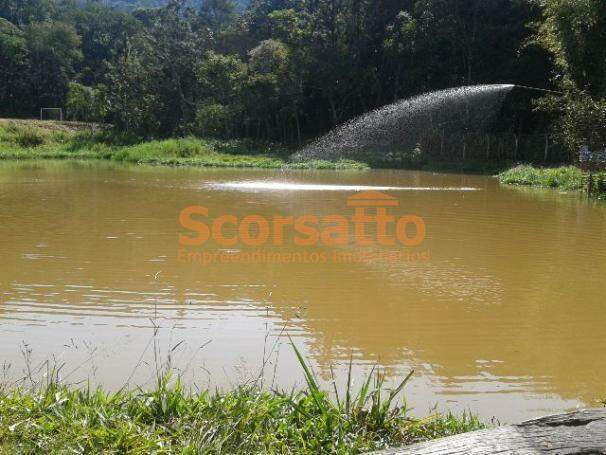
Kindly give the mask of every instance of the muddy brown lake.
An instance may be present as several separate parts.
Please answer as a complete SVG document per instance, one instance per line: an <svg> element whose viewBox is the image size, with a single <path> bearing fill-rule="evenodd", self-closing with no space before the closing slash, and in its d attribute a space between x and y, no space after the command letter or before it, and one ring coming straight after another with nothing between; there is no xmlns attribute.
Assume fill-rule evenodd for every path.
<svg viewBox="0 0 606 455"><path fill-rule="evenodd" d="M47 364L61 365L61 380L80 385L84 379L114 389L125 385L153 385L155 368L168 362L190 385L229 387L263 378L266 387L289 388L305 383L288 338L298 346L328 388L333 374L340 385L345 381L350 358L358 386L375 364L393 381L415 370L405 396L417 414L425 415L433 409L471 410L486 420L495 417L506 423L582 406L593 406L606 396L606 204L587 200L575 193L505 187L492 177L409 171L295 171L145 167L93 162L31 162L0 162L0 361L4 362L2 382L10 383L31 374L43 376ZM424 223L423 239L405 246L389 228L382 234L375 225L368 225L369 244L357 244L351 219L358 207L370 214L380 205L393 218L416 216ZM336 216L348 220L346 241L331 243L313 235L314 221ZM208 239L198 245L184 245L181 238L200 238L205 229L188 229L180 219L184 208L204 207L209 215L196 215L208 228ZM278 242L274 219L295 220L307 216L307 235L286 222ZM213 221L225 216L219 238L213 234ZM241 221L248 218L254 226L248 240ZM270 227L267 238L259 238L260 220ZM418 225L406 235L414 239Z"/></svg>

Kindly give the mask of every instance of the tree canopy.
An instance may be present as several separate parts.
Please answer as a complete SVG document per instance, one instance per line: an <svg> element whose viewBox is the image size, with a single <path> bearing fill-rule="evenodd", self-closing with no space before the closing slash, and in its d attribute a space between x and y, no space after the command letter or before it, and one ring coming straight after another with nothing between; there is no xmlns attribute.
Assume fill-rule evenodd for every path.
<svg viewBox="0 0 606 455"><path fill-rule="evenodd" d="M108 121L122 129L153 137L189 133L227 137L251 137L297 144L363 112L418 93L460 85L487 83L514 83L565 91L566 97L545 99L541 107L554 114L554 127L569 146L574 147L589 134L598 142L603 139L599 131L606 92L606 13L601 0L255 0L245 3L229 0L150 0L102 2L94 0L0 0L0 116L35 116L41 107L66 107L70 118ZM573 113L582 111L592 119L582 123Z"/></svg>

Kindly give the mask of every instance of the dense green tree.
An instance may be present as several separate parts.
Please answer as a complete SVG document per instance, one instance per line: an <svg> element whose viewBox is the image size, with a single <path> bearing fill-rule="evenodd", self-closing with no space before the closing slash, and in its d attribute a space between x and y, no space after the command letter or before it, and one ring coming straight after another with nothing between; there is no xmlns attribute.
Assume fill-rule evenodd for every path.
<svg viewBox="0 0 606 455"><path fill-rule="evenodd" d="M175 132L194 118L199 92L199 88L196 70L208 48L208 36L204 33L197 33L193 27L195 23L195 19L182 1L172 0L167 7L146 16L145 21L145 40L150 44L141 51L150 52L156 67L152 73L154 77L150 82L154 96L158 99L158 105L156 111L156 116L161 127L159 134L165 134Z"/></svg>
<svg viewBox="0 0 606 455"><path fill-rule="evenodd" d="M98 85L94 88L88 87L75 82L70 82L68 86L68 90L66 102L66 115L67 119L71 120L91 122L96 122L103 121L106 114L106 109L107 103L105 98L106 94L106 88L102 85Z"/></svg>
<svg viewBox="0 0 606 455"><path fill-rule="evenodd" d="M218 54L210 50L197 68L196 73L200 86L200 104L197 109L194 129L198 134L228 137L235 133L242 133L239 123L243 112L243 106L241 102L242 90L246 75L246 65L236 56Z"/></svg>
<svg viewBox="0 0 606 455"><path fill-rule="evenodd" d="M199 20L201 24L212 30L217 31L232 24L236 18L237 4L231 0L203 0L200 5L199 10Z"/></svg>
<svg viewBox="0 0 606 455"><path fill-rule="evenodd" d="M110 9L97 2L87 3L84 7L73 12L70 18L75 25L78 34L81 38L81 49L83 57L79 71L79 80L86 85L92 85L106 82L107 65L115 59L123 49L127 39L140 31L140 25L132 15Z"/></svg>
<svg viewBox="0 0 606 455"><path fill-rule="evenodd" d="M33 22L46 21L50 20L56 16L59 4L53 0L0 0L0 17L5 19L19 27L29 24Z"/></svg>
<svg viewBox="0 0 606 455"><path fill-rule="evenodd" d="M538 41L555 56L556 70L555 77L561 83L563 88L572 85L579 90L583 90L594 97L606 97L606 8L602 0L545 0L541 2L543 7L544 17L538 28Z"/></svg>
<svg viewBox="0 0 606 455"><path fill-rule="evenodd" d="M25 63L25 59L27 54L26 41L21 30L5 19L0 19L0 82L0 115L24 115L21 105L21 99L28 88L23 75L27 74L28 68Z"/></svg>
<svg viewBox="0 0 606 455"><path fill-rule="evenodd" d="M245 79L246 73L246 65L236 56L218 54L212 51L208 51L205 55L203 60L196 69L196 75L200 85L201 95L205 102L224 104L229 104L236 103L241 94L241 89Z"/></svg>
<svg viewBox="0 0 606 455"><path fill-rule="evenodd" d="M574 160L581 146L586 143L594 150L606 148L606 9L602 0L545 0L541 2L543 9L543 18L537 29L537 41L553 55L555 63L553 77L563 94L548 96L540 106L555 115L554 129L559 141L567 147Z"/></svg>
<svg viewBox="0 0 606 455"><path fill-rule="evenodd" d="M0 110L2 115L35 116L40 107L65 107L72 118L106 120L125 130L151 136L193 133L226 137L252 137L299 144L359 114L407 96L458 85L509 82L542 87L556 87L566 95L546 98L541 105L550 112L557 136L571 151L584 141L600 144L606 84L606 11L601 0L252 0L243 12L242 3L234 0L117 0L109 3L96 0L0 0Z"/></svg>
<svg viewBox="0 0 606 455"><path fill-rule="evenodd" d="M81 61L82 55L80 48L80 39L73 25L60 22L34 22L25 27L24 32L26 41L28 70L26 75L29 93L33 96L28 100L31 102L29 110L35 112L42 107L63 107L69 83L76 75L76 66Z"/></svg>
<svg viewBox="0 0 606 455"><path fill-rule="evenodd" d="M286 74L288 67L288 51L284 44L275 40L265 40L249 52L249 75L246 85L245 94L248 111L247 123L251 125L258 136L269 138L283 136L288 107L283 96L285 92Z"/></svg>
<svg viewBox="0 0 606 455"><path fill-rule="evenodd" d="M123 50L115 62L111 64L109 71L109 88L106 96L108 119L121 129L125 131L153 135L161 126L157 117L157 111L162 109L161 101L153 89L153 81L159 77L158 63L151 49L152 45L144 36L135 36L132 40L128 40Z"/></svg>

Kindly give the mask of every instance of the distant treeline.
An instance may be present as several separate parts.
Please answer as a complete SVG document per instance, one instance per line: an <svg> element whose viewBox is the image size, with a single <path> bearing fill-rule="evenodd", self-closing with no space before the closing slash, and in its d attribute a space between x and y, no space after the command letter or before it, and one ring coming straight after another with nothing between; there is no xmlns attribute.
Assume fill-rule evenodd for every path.
<svg viewBox="0 0 606 455"><path fill-rule="evenodd" d="M0 0L0 116L37 117L40 107L63 107L70 119L109 122L126 131L152 137L193 134L226 138L247 137L298 144L363 112L408 96L445 87L483 83L513 83L559 90L565 94L544 97L535 108L543 110L551 126L553 139L571 150L588 141L592 147L604 147L606 132L606 10L602 0L252 0L246 9L232 0L170 0L164 7L127 10L107 6L117 2L61 0Z"/></svg>
<svg viewBox="0 0 606 455"><path fill-rule="evenodd" d="M149 8L154 8L166 6L169 2L169 0L99 0L100 3L113 8L131 11L136 9ZM204 4L205 0L186 0L185 6L194 8L198 8ZM249 0L234 0L235 5L241 9L245 8L249 4ZM85 5L88 0L77 0Z"/></svg>

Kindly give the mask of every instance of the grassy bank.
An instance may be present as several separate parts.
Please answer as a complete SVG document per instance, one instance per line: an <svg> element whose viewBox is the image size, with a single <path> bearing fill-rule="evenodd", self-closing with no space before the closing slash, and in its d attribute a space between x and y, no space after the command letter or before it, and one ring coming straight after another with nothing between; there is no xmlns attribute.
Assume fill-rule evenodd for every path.
<svg viewBox="0 0 606 455"><path fill-rule="evenodd" d="M535 167L528 165L520 165L505 171L499 174L499 179L501 183L515 185L521 185L541 187L559 189L565 191L572 191L587 190L589 179L589 174L574 166L568 166L553 168L545 168ZM593 195L602 198L606 196L606 173L593 173Z"/></svg>
<svg viewBox="0 0 606 455"><path fill-rule="evenodd" d="M186 392L178 382L170 386L163 380L154 391L107 393L101 390L76 390L53 385L37 392L18 391L0 393L0 451L8 453L306 453L357 453L395 445L402 445L477 429L481 426L476 419L468 416L440 415L425 419L415 419L402 407L390 410L374 390L363 400L358 396L354 402L337 404L321 393L304 392L283 394L263 391L256 388L241 388L225 393L204 391L193 394ZM361 400L367 402L363 409L357 402Z"/></svg>
<svg viewBox="0 0 606 455"><path fill-rule="evenodd" d="M352 389L352 365L350 365L346 390L339 393L333 381L333 395L321 390L313 373L294 344L307 386L305 390L285 393L265 390L257 385L238 387L229 392L207 391L188 392L177 379L173 381L170 374L158 374L157 387L151 391L120 391L113 393L91 388L77 389L62 386L58 379L60 369L48 372L46 386L37 385L28 390L19 388L11 390L0 387L0 452L17 453L253 453L282 454L358 453L433 439L483 428L482 424L471 415L436 414L423 419L412 417L400 395L411 376L412 372L393 389L386 389L381 373L371 373L355 394Z"/></svg>
<svg viewBox="0 0 606 455"><path fill-rule="evenodd" d="M372 168L400 169L471 174L493 175L507 166L501 163L489 163L473 161L457 162L428 162L417 159L410 159L406 154L382 161L378 160L364 162L352 160L331 161L318 159L297 161L290 160L291 151L272 144L262 144L249 140L236 140L226 141L189 137L158 140L146 140L83 123L4 119L0 119L0 159L24 160L29 159L96 159L141 164L179 166L222 167L285 169L361 170Z"/></svg>
<svg viewBox="0 0 606 455"><path fill-rule="evenodd" d="M26 120L0 120L0 159L99 159L141 164L182 166L293 169L365 169L369 167L362 163L346 160L336 161L314 160L299 162L289 162L288 152L271 146L243 140L225 141L204 139L193 137L144 141L135 137L97 128L93 128L89 125L65 122L45 122Z"/></svg>
<svg viewBox="0 0 606 455"><path fill-rule="evenodd" d="M499 174L499 179L503 184L521 185L543 187L556 188L567 191L582 190L586 182L586 174L577 167L572 166L553 168L544 168L534 167L530 165L520 165L505 171Z"/></svg>

